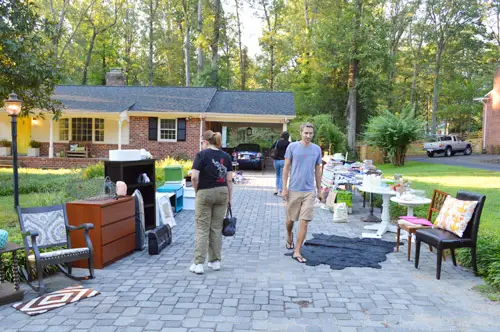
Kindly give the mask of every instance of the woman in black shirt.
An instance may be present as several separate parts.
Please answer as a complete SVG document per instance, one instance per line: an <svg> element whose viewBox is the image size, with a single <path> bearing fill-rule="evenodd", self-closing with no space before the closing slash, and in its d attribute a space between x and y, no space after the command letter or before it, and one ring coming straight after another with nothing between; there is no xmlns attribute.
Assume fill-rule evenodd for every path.
<svg viewBox="0 0 500 332"><path fill-rule="evenodd" d="M194 262L189 269L192 273L203 274L203 267L208 251L208 266L218 271L221 267L222 227L228 204L231 204L232 186L232 164L231 157L225 152L220 150L221 142L221 134L213 132L209 130L204 133L203 138L203 150L198 153L193 164L192 177L193 187L196 193L195 206L196 240L194 258Z"/></svg>
<svg viewBox="0 0 500 332"><path fill-rule="evenodd" d="M277 149L277 157L274 161L274 165L276 173L276 190L274 195L281 195L282 187L282 179L284 164L284 158L286 150L289 144L290 144L289 139L289 133L285 130L281 135L280 139L273 144L272 148Z"/></svg>

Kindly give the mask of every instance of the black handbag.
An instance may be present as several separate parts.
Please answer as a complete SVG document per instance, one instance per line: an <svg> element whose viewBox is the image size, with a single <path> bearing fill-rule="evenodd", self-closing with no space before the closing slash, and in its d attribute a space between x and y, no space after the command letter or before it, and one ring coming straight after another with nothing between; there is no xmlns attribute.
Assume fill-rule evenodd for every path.
<svg viewBox="0 0 500 332"><path fill-rule="evenodd" d="M159 226L152 230L148 234L148 250L150 255L156 255L160 253L164 248L171 244L172 240L172 233L171 228L168 224Z"/></svg>
<svg viewBox="0 0 500 332"><path fill-rule="evenodd" d="M231 205L228 205L226 216L223 221L223 225L222 234L227 237L234 236L236 229L237 218L232 215Z"/></svg>
<svg viewBox="0 0 500 332"><path fill-rule="evenodd" d="M278 142L276 141L273 145L270 150L270 157L273 159L277 159L279 155L278 153L277 144Z"/></svg>

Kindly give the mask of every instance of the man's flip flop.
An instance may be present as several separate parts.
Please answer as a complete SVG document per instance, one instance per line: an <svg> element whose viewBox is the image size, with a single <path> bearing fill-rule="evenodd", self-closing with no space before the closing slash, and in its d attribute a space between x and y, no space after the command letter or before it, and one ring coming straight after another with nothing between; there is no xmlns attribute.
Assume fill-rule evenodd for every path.
<svg viewBox="0 0 500 332"><path fill-rule="evenodd" d="M294 259L300 263L306 263L307 261L304 257L300 256L296 256L292 255L293 260Z"/></svg>
<svg viewBox="0 0 500 332"><path fill-rule="evenodd" d="M286 240L286 249L290 250L296 248L294 247L293 236L293 231L291 235L292 241L290 242L287 241L289 240Z"/></svg>

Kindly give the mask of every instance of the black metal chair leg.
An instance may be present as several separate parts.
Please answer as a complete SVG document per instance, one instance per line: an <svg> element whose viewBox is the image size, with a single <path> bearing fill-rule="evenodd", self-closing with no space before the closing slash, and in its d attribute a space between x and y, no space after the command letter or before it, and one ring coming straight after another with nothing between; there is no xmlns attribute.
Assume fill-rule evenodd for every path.
<svg viewBox="0 0 500 332"><path fill-rule="evenodd" d="M471 256L473 268L475 274L478 274L478 271L476 257L476 247L472 247L471 250Z"/></svg>
<svg viewBox="0 0 500 332"><path fill-rule="evenodd" d="M42 267L37 265L37 269L38 285L38 292L40 296L44 294L46 290L46 288L43 279L43 269Z"/></svg>
<svg viewBox="0 0 500 332"><path fill-rule="evenodd" d="M443 249L441 248L437 248L437 264L436 275L436 279L440 279L441 272L442 260L442 255Z"/></svg>
<svg viewBox="0 0 500 332"><path fill-rule="evenodd" d="M70 274L71 276L72 272L72 262L68 262L67 264L67 268L68 274Z"/></svg>
<svg viewBox="0 0 500 332"><path fill-rule="evenodd" d="M456 266L457 266L455 253L454 249L450 249L451 254L452 258L453 265Z"/></svg>
<svg viewBox="0 0 500 332"><path fill-rule="evenodd" d="M418 268L419 260L420 250L421 242L417 237L416 241L415 258L415 268Z"/></svg>

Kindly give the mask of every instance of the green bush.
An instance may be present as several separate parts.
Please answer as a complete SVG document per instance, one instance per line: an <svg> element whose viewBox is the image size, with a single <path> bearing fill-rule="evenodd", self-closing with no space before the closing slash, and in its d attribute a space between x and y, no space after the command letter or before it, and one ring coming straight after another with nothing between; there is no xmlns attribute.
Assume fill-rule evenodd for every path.
<svg viewBox="0 0 500 332"><path fill-rule="evenodd" d="M82 178L86 180L87 179L100 178L104 179L104 164L103 162L99 162L99 163L91 165L90 165L83 170L82 174Z"/></svg>
<svg viewBox="0 0 500 332"><path fill-rule="evenodd" d="M379 115L371 118L366 126L366 130L364 133L364 139L370 146L377 147L384 153L385 153L394 166L403 166L405 161L407 149L411 143L421 138L423 134L424 122L421 118L415 117L413 112L408 107L400 113L394 114L386 110Z"/></svg>
<svg viewBox="0 0 500 332"><path fill-rule="evenodd" d="M40 148L41 146L41 142L35 140L31 140L29 144L30 147L33 148Z"/></svg>
<svg viewBox="0 0 500 332"><path fill-rule="evenodd" d="M183 177L185 177L192 168L193 161L189 160L178 160L170 157L164 158L166 159L156 161L155 169L157 186L159 186L163 185L165 181L164 176L164 172L163 170L165 166L179 165L183 167Z"/></svg>
<svg viewBox="0 0 500 332"><path fill-rule="evenodd" d="M0 140L0 147L11 147L11 142L5 139L1 139L3 140Z"/></svg>
<svg viewBox="0 0 500 332"><path fill-rule="evenodd" d="M321 147L323 151L327 151L330 153L342 153L346 151L346 136L333 122L328 114L320 114L320 115L305 117L296 119L288 126L290 134L294 140L301 140L300 131L300 125L305 122L310 122L315 126L314 133L313 142Z"/></svg>

